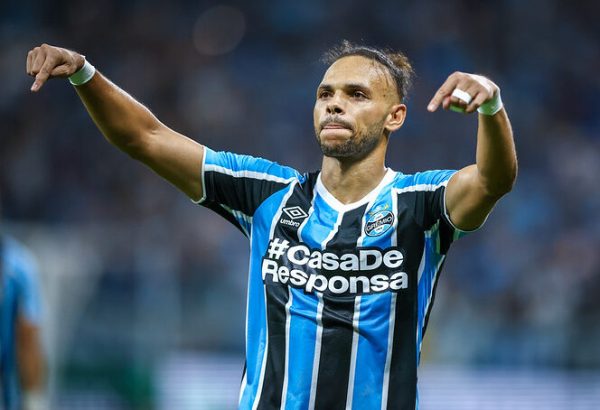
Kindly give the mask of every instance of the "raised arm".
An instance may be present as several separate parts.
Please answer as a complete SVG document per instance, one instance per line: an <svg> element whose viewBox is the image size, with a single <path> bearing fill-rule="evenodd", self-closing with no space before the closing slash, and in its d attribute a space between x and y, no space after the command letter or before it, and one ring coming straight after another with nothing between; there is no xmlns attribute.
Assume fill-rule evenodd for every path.
<svg viewBox="0 0 600 410"><path fill-rule="evenodd" d="M201 170L204 151L203 146L191 139L174 131L162 123L143 105L110 81L99 72L95 72L90 81L75 88L92 119L107 140L134 158L144 163L195 200L200 199L202 192ZM56 77L68 77L81 70L85 62L84 56L66 49L44 44L31 50L27 58L27 73L36 78L30 91L38 92L48 79Z"/></svg>
<svg viewBox="0 0 600 410"><path fill-rule="evenodd" d="M481 225L498 200L512 189L517 173L517 159L511 126L506 112L501 104L499 87L488 79L478 75L457 72L451 75L435 94L428 107L429 111L434 112L441 104L443 108L470 114L480 108L477 138L476 163L459 170L448 182L446 193L446 205L448 214L454 225L460 229L467 230L475 229Z"/></svg>

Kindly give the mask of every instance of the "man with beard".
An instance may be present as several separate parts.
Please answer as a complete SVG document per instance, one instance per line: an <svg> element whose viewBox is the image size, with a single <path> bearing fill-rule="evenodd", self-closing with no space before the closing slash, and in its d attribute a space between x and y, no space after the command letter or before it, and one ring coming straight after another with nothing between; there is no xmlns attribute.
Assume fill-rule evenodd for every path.
<svg viewBox="0 0 600 410"><path fill-rule="evenodd" d="M218 212L251 239L246 335L246 365L241 388L239 409L315 408L320 409L367 408L414 409L417 404L416 373L423 338L439 272L451 243L463 234L480 226L499 198L511 190L516 176L516 157L511 128L496 85L486 77L458 72L450 75L431 100L428 111L444 108L467 113L479 112L476 163L457 171L427 171L409 175L393 171L384 164L389 135L402 127L406 114L405 98L412 70L404 54L344 43L326 54L330 64L317 90L313 124L323 155L321 172L303 173L260 158L211 150L161 124L151 112L101 75L79 53L46 45L34 48L27 57L27 72L36 78L31 91L38 91L48 78L68 76L97 126L109 141L154 170L200 204Z"/></svg>

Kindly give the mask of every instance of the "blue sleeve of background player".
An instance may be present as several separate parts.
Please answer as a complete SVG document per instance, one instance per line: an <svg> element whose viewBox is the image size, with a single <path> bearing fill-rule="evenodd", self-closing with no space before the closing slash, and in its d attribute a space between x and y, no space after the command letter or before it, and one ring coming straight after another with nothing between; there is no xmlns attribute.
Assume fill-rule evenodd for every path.
<svg viewBox="0 0 600 410"><path fill-rule="evenodd" d="M18 314L32 324L39 325L41 320L41 304L39 284L39 277L37 264L33 256L24 248L19 244L11 240L7 250L9 253L9 262L12 266L12 270L16 284L18 310Z"/></svg>
<svg viewBox="0 0 600 410"><path fill-rule="evenodd" d="M213 210L221 215L241 230L246 236L250 236L253 215L262 202L279 190L283 189L294 181L303 178L296 170L261 158L227 152L217 152L205 147L202 178L203 188L203 196L198 203Z"/></svg>

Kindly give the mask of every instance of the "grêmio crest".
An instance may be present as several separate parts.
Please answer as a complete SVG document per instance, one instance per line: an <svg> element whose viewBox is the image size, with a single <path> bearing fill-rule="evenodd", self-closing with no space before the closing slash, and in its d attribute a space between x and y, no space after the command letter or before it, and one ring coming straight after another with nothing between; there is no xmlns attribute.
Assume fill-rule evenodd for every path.
<svg viewBox="0 0 600 410"><path fill-rule="evenodd" d="M381 209L369 212L369 217L365 224L364 230L367 236L374 237L379 236L383 234L389 230L393 226L395 218L391 211L387 210L387 205Z"/></svg>

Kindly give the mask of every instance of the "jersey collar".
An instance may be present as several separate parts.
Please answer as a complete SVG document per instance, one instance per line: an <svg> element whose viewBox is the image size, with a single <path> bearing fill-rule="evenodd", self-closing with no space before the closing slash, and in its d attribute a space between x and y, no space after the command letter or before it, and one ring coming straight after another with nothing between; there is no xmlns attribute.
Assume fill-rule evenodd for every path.
<svg viewBox="0 0 600 410"><path fill-rule="evenodd" d="M358 201L352 203L344 204L334 197L326 188L322 182L321 176L321 172L319 172L316 183L315 188L317 192L325 201L329 206L339 212L345 212L359 207L370 202L378 195L382 188L388 184L394 179L396 172L389 168L387 168L385 175L377 186L371 191Z"/></svg>

